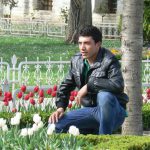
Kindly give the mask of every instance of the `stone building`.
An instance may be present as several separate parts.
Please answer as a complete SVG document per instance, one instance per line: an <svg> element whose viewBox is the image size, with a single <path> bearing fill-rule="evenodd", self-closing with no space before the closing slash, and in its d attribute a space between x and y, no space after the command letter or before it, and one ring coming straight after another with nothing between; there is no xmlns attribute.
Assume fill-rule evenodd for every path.
<svg viewBox="0 0 150 150"><path fill-rule="evenodd" d="M11 12L11 18L14 19L31 19L50 20L56 22L64 21L62 16L64 15L61 12L62 9L69 9L70 0L62 0L64 1L56 0L18 0L18 2L17 7L14 7ZM119 14L121 13L122 3L123 0L91 0L92 2L92 8L93 22L108 22L115 23L116 21L116 13ZM2 0L0 0L0 17L4 17L10 14L9 6L6 6L2 5Z"/></svg>

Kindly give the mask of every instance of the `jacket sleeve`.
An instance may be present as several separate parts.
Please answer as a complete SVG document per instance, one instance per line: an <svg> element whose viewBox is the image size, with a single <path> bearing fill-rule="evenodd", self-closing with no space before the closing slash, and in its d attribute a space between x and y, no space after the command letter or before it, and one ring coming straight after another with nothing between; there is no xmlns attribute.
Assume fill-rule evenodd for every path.
<svg viewBox="0 0 150 150"><path fill-rule="evenodd" d="M106 66L107 76L103 78L99 77L92 76L90 77L88 82L87 84L88 92L93 93L98 93L100 91L106 91L111 92L116 94L119 93L123 92L124 88L124 83L121 71L121 67L118 60L116 58L112 59L108 66L107 68Z"/></svg>
<svg viewBox="0 0 150 150"><path fill-rule="evenodd" d="M68 105L69 101L70 92L75 89L76 85L72 71L72 64L71 62L71 66L69 71L66 77L59 87L57 94L57 98L56 103L57 108L61 108L60 107L64 108L64 111Z"/></svg>

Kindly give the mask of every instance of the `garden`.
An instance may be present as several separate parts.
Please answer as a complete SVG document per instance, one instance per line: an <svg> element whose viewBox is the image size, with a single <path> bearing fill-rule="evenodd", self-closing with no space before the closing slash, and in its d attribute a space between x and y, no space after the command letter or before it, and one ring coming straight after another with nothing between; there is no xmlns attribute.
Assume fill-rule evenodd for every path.
<svg viewBox="0 0 150 150"><path fill-rule="evenodd" d="M45 88L43 87L42 83L38 84L34 81L34 72L33 67L30 71L30 79L31 77L30 85L33 85L32 89L28 88L27 84L16 85L17 90L14 101L14 96L11 90L12 86L11 84L8 91L2 91L2 87L0 87L0 132L0 149L4 150L23 149L30 149L28 150L37 149L39 150L44 149L50 150L53 149L76 150L83 149L87 150L100 149L110 149L114 150L119 149L130 149L135 150L139 149L150 150L150 136L126 136L120 135L120 130L114 132L114 134L110 136L108 135L103 136L91 135L81 135L79 129L74 126L70 126L67 134L55 134L55 126L53 123L48 129L48 119L50 115L55 109L55 103L57 91L60 82L56 82L58 77L57 72L56 74L57 68L53 67L54 77L51 85L49 85ZM65 44L63 39L54 38L38 37L4 37L0 39L0 56L3 56L3 60L11 64L11 58L14 53L17 57L17 64L25 60L25 56L29 60L36 61L38 56L40 60L47 60L49 56L51 61L59 61L61 56L62 61L69 61L72 56L78 51L78 46L73 44ZM150 87L143 88L143 105L142 109L143 125L143 130L150 130ZM119 60L121 57L121 50L117 48L121 46L120 40L103 40L103 46L110 49L117 57ZM76 96L78 91L75 90L70 93L69 103L67 111L78 108L74 100ZM145 47L143 50L143 60L149 58L150 54L150 49ZM41 73L45 73L47 69L41 69ZM65 68L65 75L67 71ZM9 75L12 76L13 72Z"/></svg>

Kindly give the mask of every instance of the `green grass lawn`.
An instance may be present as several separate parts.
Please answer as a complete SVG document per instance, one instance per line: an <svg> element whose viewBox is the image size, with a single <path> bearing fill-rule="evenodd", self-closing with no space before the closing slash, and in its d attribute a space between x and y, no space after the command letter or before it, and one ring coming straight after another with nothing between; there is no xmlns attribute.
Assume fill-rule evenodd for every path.
<svg viewBox="0 0 150 150"><path fill-rule="evenodd" d="M10 64L11 60L10 58L13 56L14 53L17 57L18 58L18 62L26 60L25 59L26 56L30 61L36 60L36 59L38 56L40 60L47 60L49 55L51 58L51 60L59 60L61 55L64 61L65 60L70 60L71 56L72 56L77 52L79 51L78 46L79 45L70 44L66 44L62 38L58 38L38 37L12 37L14 36L6 37L2 37L1 35L0 40L0 57L3 57L3 60L9 62ZM104 46L108 48L119 47L120 49L120 42L119 40L115 40L107 41L109 40L104 40L103 43Z"/></svg>
<svg viewBox="0 0 150 150"><path fill-rule="evenodd" d="M65 39L59 38L39 37L26 37L8 36L1 36L0 39L0 57L3 57L3 61L8 62L12 67L11 62L11 57L15 54L17 57L18 64L15 66L18 67L19 62L24 61L25 61L25 57L27 57L28 61L36 61L38 56L40 61L47 61L49 56L50 58L51 56L51 60L60 60L60 55L62 58L62 60L70 60L70 59L75 53L79 51L78 45L72 44L66 44L64 40ZM120 47L120 41L118 40L104 40L103 42L103 46L109 48ZM30 82L28 82L32 85L35 85L34 80L35 79L34 74L34 69L31 69L30 67ZM41 68L42 74L44 74L44 79L43 77L41 81L43 85L44 83L48 81L46 81L45 78L46 69ZM54 67L53 68L54 74L54 78L58 77L58 73L57 72L58 68ZM12 72L10 75L10 78L12 78ZM67 69L65 69L65 74L67 71ZM53 79L53 81L56 81L56 79Z"/></svg>
<svg viewBox="0 0 150 150"><path fill-rule="evenodd" d="M51 60L59 60L60 56L64 57L63 58L63 60L69 60L74 53L78 51L78 47L77 45L69 44L65 44L64 40L55 38L56 39L44 37L0 37L0 57L3 57L4 62L5 61L10 62L10 59L13 55L14 53L17 57L19 62L25 60L25 56L26 57L31 61L36 60L36 59L38 56L40 60L47 60L49 55L51 58Z"/></svg>

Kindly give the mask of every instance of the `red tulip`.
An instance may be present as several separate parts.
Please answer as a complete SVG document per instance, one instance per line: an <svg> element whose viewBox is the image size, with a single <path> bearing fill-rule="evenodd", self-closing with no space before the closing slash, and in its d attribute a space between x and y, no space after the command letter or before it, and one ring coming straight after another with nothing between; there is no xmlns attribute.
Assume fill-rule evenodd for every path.
<svg viewBox="0 0 150 150"><path fill-rule="evenodd" d="M17 112L17 109L16 108L12 108L12 112L15 113Z"/></svg>
<svg viewBox="0 0 150 150"><path fill-rule="evenodd" d="M53 91L51 94L52 97L56 97L56 93L57 95L56 91Z"/></svg>
<svg viewBox="0 0 150 150"><path fill-rule="evenodd" d="M26 86L24 85L22 85L20 89L23 93L24 92L26 91Z"/></svg>
<svg viewBox="0 0 150 150"><path fill-rule="evenodd" d="M8 101L6 96L4 96L3 101L3 102Z"/></svg>
<svg viewBox="0 0 150 150"><path fill-rule="evenodd" d="M68 108L72 108L72 103L69 103L68 106Z"/></svg>
<svg viewBox="0 0 150 150"><path fill-rule="evenodd" d="M72 101L74 101L74 96L70 96L69 100Z"/></svg>
<svg viewBox="0 0 150 150"><path fill-rule="evenodd" d="M29 96L30 97L28 93L26 96L25 94L24 100L29 100Z"/></svg>
<svg viewBox="0 0 150 150"><path fill-rule="evenodd" d="M44 97L44 90L42 89L40 90L39 91L39 97Z"/></svg>
<svg viewBox="0 0 150 150"><path fill-rule="evenodd" d="M8 106L9 102L8 101L4 101L4 105L7 106Z"/></svg>
<svg viewBox="0 0 150 150"><path fill-rule="evenodd" d="M74 91L71 91L70 94L72 96L74 96Z"/></svg>
<svg viewBox="0 0 150 150"><path fill-rule="evenodd" d="M78 93L78 91L74 91L74 97L76 97Z"/></svg>
<svg viewBox="0 0 150 150"><path fill-rule="evenodd" d="M150 89L149 87L146 91L147 94L150 94Z"/></svg>
<svg viewBox="0 0 150 150"><path fill-rule="evenodd" d="M54 85L53 87L53 91L57 91L57 85Z"/></svg>
<svg viewBox="0 0 150 150"><path fill-rule="evenodd" d="M44 97L39 97L38 102L39 104L43 103L44 99Z"/></svg>
<svg viewBox="0 0 150 150"><path fill-rule="evenodd" d="M12 96L11 92L7 92L6 95L6 97L10 97L8 98L12 97Z"/></svg>
<svg viewBox="0 0 150 150"><path fill-rule="evenodd" d="M2 90L0 90L0 96L2 96Z"/></svg>
<svg viewBox="0 0 150 150"><path fill-rule="evenodd" d="M8 97L7 100L10 101L12 100L12 96L10 97Z"/></svg>
<svg viewBox="0 0 150 150"><path fill-rule="evenodd" d="M7 97L7 93L9 92L4 92L4 96Z"/></svg>
<svg viewBox="0 0 150 150"><path fill-rule="evenodd" d="M39 90L39 86L35 86L34 88L34 92L37 93Z"/></svg>
<svg viewBox="0 0 150 150"><path fill-rule="evenodd" d="M29 95L29 97L34 97L34 93L32 92L30 92Z"/></svg>
<svg viewBox="0 0 150 150"><path fill-rule="evenodd" d="M21 91L19 92L18 92L17 96L19 99L22 98L23 94Z"/></svg>
<svg viewBox="0 0 150 150"><path fill-rule="evenodd" d="M33 105L35 105L35 101L32 97L30 100L30 103Z"/></svg>
<svg viewBox="0 0 150 150"><path fill-rule="evenodd" d="M47 94L50 95L51 95L52 91L52 88L50 88L47 90Z"/></svg>

